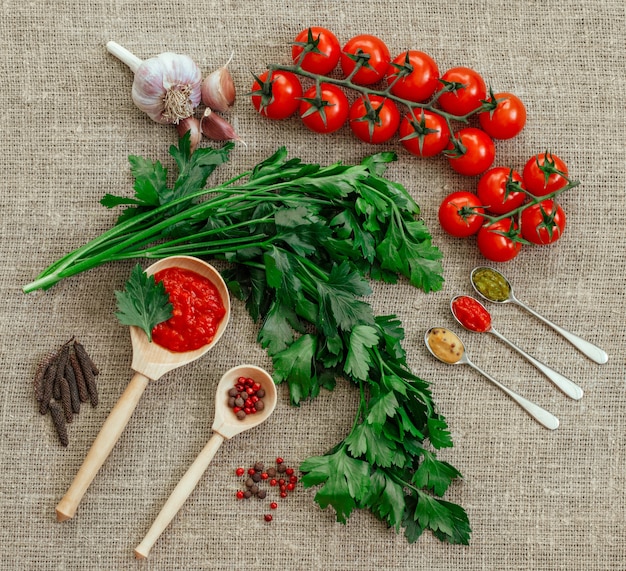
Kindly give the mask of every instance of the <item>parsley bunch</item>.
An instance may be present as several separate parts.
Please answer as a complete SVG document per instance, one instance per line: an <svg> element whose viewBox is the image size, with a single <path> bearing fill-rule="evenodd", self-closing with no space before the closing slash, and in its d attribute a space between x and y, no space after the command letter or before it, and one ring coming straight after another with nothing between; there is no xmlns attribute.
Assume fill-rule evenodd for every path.
<svg viewBox="0 0 626 571"><path fill-rule="evenodd" d="M258 340L273 359L275 383L287 382L292 405L317 396L322 387L332 390L339 376L359 387L360 405L352 428L344 440L323 456L306 459L301 466L304 486L320 486L315 498L321 507L333 506L338 521L344 522L355 508L366 508L413 542L428 528L440 539L455 543L468 543L470 531L466 513L461 507L441 499L453 480L461 475L453 466L437 459L435 450L453 445L444 418L438 413L427 383L410 371L402 344L404 330L395 316L376 316L365 299L371 292L367 277L393 283L401 276L426 292L442 288L441 255L422 220L415 219L420 209L402 186L383 177L387 164L395 159L393 152L368 156L360 165L333 164L325 167L288 158L284 147L242 175L208 189L204 187L213 170L228 159L231 143L218 150L203 147L191 153L188 134L169 150L179 169L173 187L168 186L167 169L159 162L130 156L131 171L135 180L133 198L106 195L101 201L106 207L126 206L114 227L49 267L23 291L49 288L62 279L111 261L184 255L216 258L230 262L223 275L232 293L244 301L252 318L260 324Z"/></svg>

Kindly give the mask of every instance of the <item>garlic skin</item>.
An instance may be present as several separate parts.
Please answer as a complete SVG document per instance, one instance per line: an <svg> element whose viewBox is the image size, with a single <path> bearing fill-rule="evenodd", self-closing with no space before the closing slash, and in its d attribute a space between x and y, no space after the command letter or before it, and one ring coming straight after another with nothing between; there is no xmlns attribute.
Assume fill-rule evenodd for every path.
<svg viewBox="0 0 626 571"><path fill-rule="evenodd" d="M195 150L202 138L202 133L200 127L200 121L194 117L188 117L181 120L176 126L179 137L183 137L188 132L190 132L190 149L192 153Z"/></svg>
<svg viewBox="0 0 626 571"><path fill-rule="evenodd" d="M219 69L214 71L205 78L201 85L202 102L208 107L215 111L226 112L230 110L235 100L236 91L233 79L227 67L224 66Z"/></svg>
<svg viewBox="0 0 626 571"><path fill-rule="evenodd" d="M166 52L143 61L136 70L132 90L132 98L137 107L143 111L157 123L166 124L177 124L182 120L191 116L201 100L201 70L189 56Z"/></svg>
<svg viewBox="0 0 626 571"><path fill-rule="evenodd" d="M203 135L210 139L218 141L234 140L244 142L239 138L231 124L207 107L205 110L200 122L200 127Z"/></svg>

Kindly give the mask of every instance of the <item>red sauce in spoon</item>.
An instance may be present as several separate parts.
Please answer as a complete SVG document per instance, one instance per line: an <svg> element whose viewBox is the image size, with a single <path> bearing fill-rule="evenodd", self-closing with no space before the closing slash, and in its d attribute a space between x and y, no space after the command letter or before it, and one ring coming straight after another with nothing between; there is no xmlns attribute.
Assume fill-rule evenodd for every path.
<svg viewBox="0 0 626 571"><path fill-rule="evenodd" d="M458 296L452 303L452 310L455 316L464 327L472 331L479 332L487 332L491 327L491 317L489 313L478 301L471 297L467 296Z"/></svg>
<svg viewBox="0 0 626 571"><path fill-rule="evenodd" d="M173 307L173 314L171 318L157 325L152 331L153 341L159 345L174 352L184 352L198 349L212 341L222 320L227 312L216 286L207 278L193 271L176 267L163 269L155 274L155 282L163 282Z"/></svg>

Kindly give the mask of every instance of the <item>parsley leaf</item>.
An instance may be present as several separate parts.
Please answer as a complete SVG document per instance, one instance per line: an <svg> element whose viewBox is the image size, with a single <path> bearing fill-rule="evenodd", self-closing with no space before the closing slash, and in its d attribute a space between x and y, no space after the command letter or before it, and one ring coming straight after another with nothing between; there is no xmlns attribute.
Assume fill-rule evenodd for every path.
<svg viewBox="0 0 626 571"><path fill-rule="evenodd" d="M156 282L153 275L148 276L138 263L133 269L123 291L114 291L117 301L118 310L115 314L121 324L140 327L146 334L150 342L152 341L152 331L156 325L171 318L173 307L169 300L169 296L162 282Z"/></svg>
<svg viewBox="0 0 626 571"><path fill-rule="evenodd" d="M301 480L305 487L323 484L316 494L315 499L322 509L331 506L335 509L337 521L344 523L357 505L369 492L371 481L367 463L353 458L347 454L344 447L340 447L336 452L324 456L310 457L302 463L301 468L306 473Z"/></svg>

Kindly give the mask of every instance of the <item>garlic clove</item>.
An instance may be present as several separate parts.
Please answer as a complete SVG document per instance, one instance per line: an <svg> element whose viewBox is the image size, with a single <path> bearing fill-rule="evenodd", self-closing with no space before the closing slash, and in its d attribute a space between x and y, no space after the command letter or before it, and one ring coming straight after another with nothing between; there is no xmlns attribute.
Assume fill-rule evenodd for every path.
<svg viewBox="0 0 626 571"><path fill-rule="evenodd" d="M202 138L202 133L200 127L200 121L194 117L188 117L181 120L176 126L179 137L183 137L188 132L190 132L190 149L192 153L195 150Z"/></svg>
<svg viewBox="0 0 626 571"><path fill-rule="evenodd" d="M202 100L205 105L215 111L224 112L229 111L235 101L236 91L234 82L231 74L227 67L230 60L227 64L208 75L204 80L201 87Z"/></svg>
<svg viewBox="0 0 626 571"><path fill-rule="evenodd" d="M203 135L210 139L219 141L232 140L243 142L238 136L231 124L207 107L205 110L200 122L200 127Z"/></svg>

